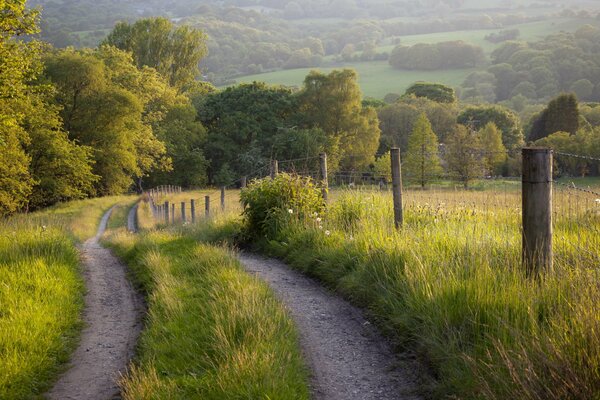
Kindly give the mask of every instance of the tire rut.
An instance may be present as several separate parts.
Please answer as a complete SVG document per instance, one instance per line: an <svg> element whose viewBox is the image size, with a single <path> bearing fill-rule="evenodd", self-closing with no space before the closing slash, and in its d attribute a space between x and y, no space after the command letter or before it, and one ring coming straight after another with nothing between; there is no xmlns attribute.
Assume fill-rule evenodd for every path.
<svg viewBox="0 0 600 400"><path fill-rule="evenodd" d="M104 232L113 209L110 209L103 217L95 237L88 240L82 245L81 250L83 275L87 291L83 316L85 327L82 331L79 345L73 354L67 370L47 394L47 398L54 400L102 400L120 398L118 380L125 371L133 355L136 342L142 326L142 317L144 310L142 299L128 280L126 267L101 245L99 240Z"/></svg>
<svg viewBox="0 0 600 400"><path fill-rule="evenodd" d="M416 373L419 369L410 357L395 354L391 346L363 316L360 310L328 291L317 282L291 269L279 261L243 253L238 257L246 269L268 283L274 290L289 310L298 327L301 346L311 374L311 391L313 399L322 400L390 400L394 399L417 400L423 398L417 394Z"/></svg>

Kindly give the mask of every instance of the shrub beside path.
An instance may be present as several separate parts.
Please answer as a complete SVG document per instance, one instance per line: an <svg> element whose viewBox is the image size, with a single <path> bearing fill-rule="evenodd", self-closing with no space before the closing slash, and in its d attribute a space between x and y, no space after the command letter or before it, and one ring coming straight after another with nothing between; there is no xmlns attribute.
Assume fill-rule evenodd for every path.
<svg viewBox="0 0 600 400"><path fill-rule="evenodd" d="M289 310L297 325L300 335L302 349L312 376L311 383L312 398L318 400L390 400L394 399L411 400L418 400L422 398L417 394L416 373L419 369L410 358L396 355L389 344L365 319L357 308L331 293L315 281L291 269L281 262L245 253L241 253L239 258L248 271L257 275L271 286Z"/></svg>
<svg viewBox="0 0 600 400"><path fill-rule="evenodd" d="M73 400L77 399L96 400L105 400L119 396L118 378L124 373L133 354L136 341L142 326L143 302L132 286L127 278L126 267L113 256L109 250L101 246L99 240L106 228L112 208L103 217L95 237L86 241L82 247L83 274L87 291L85 298L85 308L83 318L85 324L78 347L74 353L66 371L48 394L48 399Z"/></svg>

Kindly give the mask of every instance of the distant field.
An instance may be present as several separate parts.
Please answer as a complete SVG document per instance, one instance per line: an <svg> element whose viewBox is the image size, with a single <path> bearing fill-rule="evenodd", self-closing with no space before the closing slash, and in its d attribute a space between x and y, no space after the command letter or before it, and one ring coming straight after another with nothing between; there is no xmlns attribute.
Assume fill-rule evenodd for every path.
<svg viewBox="0 0 600 400"><path fill-rule="evenodd" d="M328 72L334 69L347 68L353 68L358 72L360 85L365 96L382 98L388 93L402 93L413 83L420 80L440 82L452 86L458 86L464 81L465 77L476 69L464 69L441 71L403 71L394 69L385 61L377 61L375 62L363 62L351 63L329 68L305 68L290 70L285 70L236 78L237 83L246 83L256 81L261 81L271 84L280 84L288 86L301 86L305 77L311 70L316 69L324 72Z"/></svg>
<svg viewBox="0 0 600 400"><path fill-rule="evenodd" d="M401 43L405 45L413 45L419 43L436 43L446 41L462 40L482 47L486 53L490 53L495 49L497 45L485 40L485 36L491 33L500 31L504 29L519 29L521 34L519 39L527 41L535 41L544 38L545 36L563 31L575 31L581 26L587 24L600 25L600 21L593 19L565 18L557 18L547 20L509 26L502 29L471 30L425 34L402 36ZM379 52L386 51L390 52L395 46L393 45L386 45L378 48Z"/></svg>
<svg viewBox="0 0 600 400"><path fill-rule="evenodd" d="M337 68L353 68L358 72L360 85L365 96L382 99L387 93L402 93L413 83L417 81L433 81L442 83L455 87L460 85L468 74L478 69L477 68L439 71L410 71L396 70L390 67L386 60L385 61L359 62L345 63L325 68L304 68L251 75L236 78L236 83L246 83L254 81L261 81L271 84L279 84L287 86L301 86L304 78L312 69L316 69L327 72ZM586 23L600 25L600 21L594 19L560 18L511 26L506 28L516 28L520 30L522 40L532 41L541 39L548 35L562 31L573 31ZM419 43L434 43L453 40L461 40L481 46L489 55L497 45L485 40L485 36L493 32L497 32L502 29L489 29L485 30L461 31L404 36L400 39L404 45L412 45ZM394 45L386 45L378 48L379 52L392 50Z"/></svg>

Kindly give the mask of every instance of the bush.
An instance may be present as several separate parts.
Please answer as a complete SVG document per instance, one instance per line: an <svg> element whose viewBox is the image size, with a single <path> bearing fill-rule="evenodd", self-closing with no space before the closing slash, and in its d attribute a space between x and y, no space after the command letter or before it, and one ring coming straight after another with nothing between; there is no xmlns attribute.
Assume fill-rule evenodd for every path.
<svg viewBox="0 0 600 400"><path fill-rule="evenodd" d="M279 232L293 220L304 220L315 213L321 213L324 209L324 202L320 190L310 178L303 177L281 173L274 179L268 178L254 181L245 189L241 193L241 201L244 208L245 227L249 236L265 236L271 238L275 237Z"/></svg>

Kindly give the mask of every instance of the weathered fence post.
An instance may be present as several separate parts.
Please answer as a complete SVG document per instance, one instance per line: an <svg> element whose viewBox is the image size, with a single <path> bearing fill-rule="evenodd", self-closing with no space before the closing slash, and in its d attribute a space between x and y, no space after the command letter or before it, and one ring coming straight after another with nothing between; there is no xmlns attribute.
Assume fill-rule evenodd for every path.
<svg viewBox="0 0 600 400"><path fill-rule="evenodd" d="M552 192L553 170L553 153L551 149L541 148L523 148L522 153L523 158L522 187L522 244L524 265L528 276L535 276L544 271L549 271L553 269L552 233Z"/></svg>
<svg viewBox="0 0 600 400"><path fill-rule="evenodd" d="M196 213L195 200L193 199L191 199L191 222L194 223L196 222Z"/></svg>
<svg viewBox="0 0 600 400"><path fill-rule="evenodd" d="M393 148L390 150L391 160L392 180L393 194L394 216L394 220L396 228L401 228L403 224L403 216L402 193L401 159L400 154L400 148Z"/></svg>
<svg viewBox="0 0 600 400"><path fill-rule="evenodd" d="M181 218L183 223L187 222L186 221L186 203L187 202L183 201L181 203Z"/></svg>
<svg viewBox="0 0 600 400"><path fill-rule="evenodd" d="M222 188L221 186L221 210L224 211L225 211L225 195L226 193L224 185Z"/></svg>
<svg viewBox="0 0 600 400"><path fill-rule="evenodd" d="M328 179L327 158L327 154L325 153L321 153L320 156L320 167L322 183L321 182L322 188L322 195L325 202L326 204L328 201Z"/></svg>
<svg viewBox="0 0 600 400"><path fill-rule="evenodd" d="M168 224L169 222L169 202L167 201L165 201L164 206L164 218L166 223Z"/></svg>
<svg viewBox="0 0 600 400"><path fill-rule="evenodd" d="M247 184L247 177L245 176L244 175L241 179L241 187L242 189L246 188Z"/></svg>
<svg viewBox="0 0 600 400"><path fill-rule="evenodd" d="M205 217L207 217L207 219L210 215L210 196L205 196Z"/></svg>
<svg viewBox="0 0 600 400"><path fill-rule="evenodd" d="M278 161L276 160L271 160L270 175L271 179L274 179L278 174Z"/></svg>
<svg viewBox="0 0 600 400"><path fill-rule="evenodd" d="M175 203L172 203L171 206L171 213L172 223L175 223L176 218L175 207Z"/></svg>

